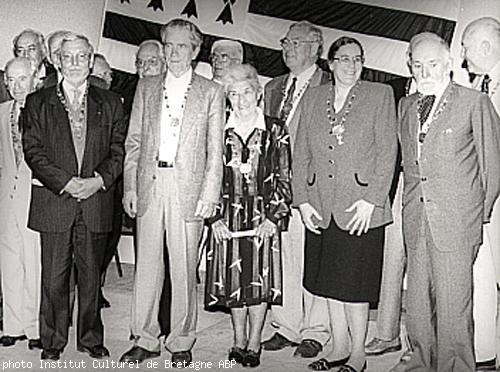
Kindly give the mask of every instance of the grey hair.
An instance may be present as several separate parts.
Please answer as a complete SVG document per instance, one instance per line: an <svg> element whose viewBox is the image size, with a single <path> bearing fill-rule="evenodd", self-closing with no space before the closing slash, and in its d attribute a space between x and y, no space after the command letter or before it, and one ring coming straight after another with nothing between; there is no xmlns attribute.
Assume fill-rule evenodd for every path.
<svg viewBox="0 0 500 372"><path fill-rule="evenodd" d="M66 42L80 40L84 41L87 45L87 49L92 60L94 53L94 49L92 45L87 37L83 35L70 32L66 35L65 35L61 42L61 50L63 45ZM60 50L59 53L60 55Z"/></svg>
<svg viewBox="0 0 500 372"><path fill-rule="evenodd" d="M225 92L227 92L230 85L236 82L240 82L247 81L255 90L259 95L262 91L262 87L258 79L258 74L256 70L252 65L248 64L235 64L230 66L225 70L224 74L221 79L224 86Z"/></svg>
<svg viewBox="0 0 500 372"><path fill-rule="evenodd" d="M42 59L46 58L47 50L45 44L45 40L44 36L41 32L31 29L26 29L14 37L13 41L13 45L14 55L16 55L16 50L17 44L19 40L23 35L28 34L33 34L37 37L37 42L40 46L42 50Z"/></svg>
<svg viewBox="0 0 500 372"><path fill-rule="evenodd" d="M159 41L155 39L149 39L140 43L138 49L136 53L136 58L139 53L140 49L145 46L149 45L153 45L157 46L160 59L161 58L165 58L164 53L163 44Z"/></svg>
<svg viewBox="0 0 500 372"><path fill-rule="evenodd" d="M215 41L212 45L211 49L211 53L212 53L219 47L225 47L230 48L235 51L236 51L237 55L236 57L233 57L238 59L240 64L243 62L243 48L242 44L238 41L229 39L220 39Z"/></svg>
<svg viewBox="0 0 500 372"><path fill-rule="evenodd" d="M12 64L19 62L25 63L29 70L32 74L35 72L30 60L28 58L24 57L14 57L7 62L4 68L5 73L4 75L6 80L7 78L8 70Z"/></svg>
<svg viewBox="0 0 500 372"><path fill-rule="evenodd" d="M322 57L321 56L323 52L324 44L323 34L320 28L308 21L304 20L292 24L289 28L289 31L296 28L304 29L309 35L312 40L310 41L316 41L319 45L317 53L318 57Z"/></svg>
<svg viewBox="0 0 500 372"><path fill-rule="evenodd" d="M169 29L176 28L184 29L190 32L190 39L193 49L194 50L202 45L202 34L199 28L193 23L189 21L184 19L177 18L170 21L161 27L160 33L162 41L164 44L166 39L167 35Z"/></svg>
<svg viewBox="0 0 500 372"><path fill-rule="evenodd" d="M410 40L409 45L407 50L407 54L408 64L409 64L412 58L412 54L415 49L421 42L428 41L433 41L440 45L448 58L450 57L450 48L447 42L437 34L430 32L423 32L413 36Z"/></svg>

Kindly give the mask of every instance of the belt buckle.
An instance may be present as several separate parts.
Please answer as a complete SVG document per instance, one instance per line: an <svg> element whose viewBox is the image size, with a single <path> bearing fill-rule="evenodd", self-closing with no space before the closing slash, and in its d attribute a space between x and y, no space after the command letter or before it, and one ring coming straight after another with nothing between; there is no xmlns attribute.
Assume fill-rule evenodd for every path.
<svg viewBox="0 0 500 372"><path fill-rule="evenodd" d="M157 167L158 166L160 168L171 168L173 167L173 163L165 161L158 161Z"/></svg>

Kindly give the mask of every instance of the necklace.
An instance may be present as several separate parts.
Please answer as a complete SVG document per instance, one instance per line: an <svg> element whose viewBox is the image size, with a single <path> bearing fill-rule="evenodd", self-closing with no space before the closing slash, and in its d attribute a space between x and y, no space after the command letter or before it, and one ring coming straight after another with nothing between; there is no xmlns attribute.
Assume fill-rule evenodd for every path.
<svg viewBox="0 0 500 372"><path fill-rule="evenodd" d="M291 103L292 108L296 101L300 100L301 97L305 91L307 89L314 74L313 73L298 91L295 95L294 93ZM282 102L285 100L288 93L286 87L287 83L287 79L283 80L281 88Z"/></svg>
<svg viewBox="0 0 500 372"><path fill-rule="evenodd" d="M87 106L88 82L87 81L85 88L84 94L81 103L74 109L70 107L63 93L60 88L60 85L58 84L56 89L56 93L59 99L68 115L71 125L72 123L73 132L77 139L81 140L83 136L83 127L85 119L86 112Z"/></svg>
<svg viewBox="0 0 500 372"><path fill-rule="evenodd" d="M165 105L167 112L168 117L170 122L170 126L174 127L178 127L180 124L180 117L183 113L187 101L187 97L190 90L192 83L192 79L188 84L187 88L184 95L180 108L178 117L173 117L172 112L169 102L166 84L164 84L164 95Z"/></svg>
<svg viewBox="0 0 500 372"><path fill-rule="evenodd" d="M10 112L10 122L12 138L13 147L15 158L16 165L18 168L22 157L23 152L22 148L21 135L18 124L18 120L16 120L15 113L15 107L17 104L15 101L12 105Z"/></svg>
<svg viewBox="0 0 500 372"><path fill-rule="evenodd" d="M327 115L331 128L330 134L335 136L337 140L338 145L343 145L343 135L345 131L345 123L348 116L352 107L353 102L356 96L357 90L359 84L357 83L352 87L351 93L347 102L345 105L345 109L339 121L337 116L332 116L332 112L335 113L335 110L332 103L332 99L334 95L334 84L330 85L329 91L326 102L327 106Z"/></svg>
<svg viewBox="0 0 500 372"><path fill-rule="evenodd" d="M446 96L444 96L440 103L438 107L434 112L431 118L429 119L423 124L418 137L421 144L424 140L432 122L438 118L440 114L444 111L448 103L448 99L454 90L455 88L455 83L452 81L450 89ZM420 112L422 95L421 94L417 102L417 122L420 123Z"/></svg>

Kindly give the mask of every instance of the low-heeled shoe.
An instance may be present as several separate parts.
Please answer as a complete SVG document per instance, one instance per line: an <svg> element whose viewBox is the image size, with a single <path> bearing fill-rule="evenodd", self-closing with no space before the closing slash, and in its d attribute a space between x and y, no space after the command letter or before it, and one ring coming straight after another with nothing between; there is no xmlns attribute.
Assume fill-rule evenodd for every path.
<svg viewBox="0 0 500 372"><path fill-rule="evenodd" d="M108 350L105 346L101 345L98 345L90 347L89 347L81 345L77 346L77 351L81 352L86 353L91 357L95 359L100 359L111 356L110 355Z"/></svg>
<svg viewBox="0 0 500 372"><path fill-rule="evenodd" d="M159 351L150 351L138 346L135 346L121 356L120 362L127 363L141 363L145 360L161 356Z"/></svg>

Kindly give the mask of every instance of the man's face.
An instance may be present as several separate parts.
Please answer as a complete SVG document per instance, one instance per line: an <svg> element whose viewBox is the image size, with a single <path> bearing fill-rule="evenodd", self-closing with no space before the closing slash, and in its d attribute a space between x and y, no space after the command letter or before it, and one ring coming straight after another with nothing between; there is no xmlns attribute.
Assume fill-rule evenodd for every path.
<svg viewBox="0 0 500 372"><path fill-rule="evenodd" d="M220 81L222 77L227 68L231 66L240 62L238 52L234 47L223 45L218 45L213 51L210 57L211 59L211 64L213 72L213 78Z"/></svg>
<svg viewBox="0 0 500 372"><path fill-rule="evenodd" d="M76 40L62 42L60 55L61 63L61 72L65 80L74 86L79 86L85 81L89 74L92 66L92 57L89 52L89 45L83 40L78 39Z"/></svg>
<svg viewBox="0 0 500 372"><path fill-rule="evenodd" d="M43 60L43 45L39 44L37 35L31 32L27 32L20 36L15 47L15 55L19 57L23 57L28 58L36 69L39 68Z"/></svg>
<svg viewBox="0 0 500 372"><path fill-rule="evenodd" d="M160 74L164 72L165 68L165 60L160 55L160 51L157 45L151 44L146 44L140 48L137 54L135 65L139 78L143 78L147 76L155 76Z"/></svg>
<svg viewBox="0 0 500 372"><path fill-rule="evenodd" d="M282 53L285 63L290 70L295 73L299 73L306 69L315 63L318 45L317 41L312 40L304 29L296 27L289 30L285 38L281 40Z"/></svg>
<svg viewBox="0 0 500 372"><path fill-rule="evenodd" d="M107 62L107 61L101 58L95 58L93 67L92 71L92 75L100 78L106 82L107 89L111 88L112 79L113 79L112 75L112 71L110 66Z"/></svg>
<svg viewBox="0 0 500 372"><path fill-rule="evenodd" d="M451 62L443 46L437 42L432 40L425 40L416 45L412 52L411 61L411 69L417 85L417 90L424 95L436 94L444 86L448 84L450 77Z"/></svg>
<svg viewBox="0 0 500 372"><path fill-rule="evenodd" d="M63 40L64 36L65 35L59 35L52 38L48 46L49 48L49 56L51 63L55 66L59 68L60 66L59 54L62 40Z"/></svg>
<svg viewBox="0 0 500 372"><path fill-rule="evenodd" d="M34 86L34 82L32 66L28 63L25 63L21 61L16 61L11 63L5 73L5 79L7 86L7 88L12 97L18 102L23 103L27 95L33 90Z"/></svg>
<svg viewBox="0 0 500 372"><path fill-rule="evenodd" d="M196 57L199 51L199 47L194 49L190 39L190 32L183 28L169 28L164 41L164 48L167 68L177 76L181 75L189 69L191 65L191 61Z"/></svg>
<svg viewBox="0 0 500 372"><path fill-rule="evenodd" d="M461 58L462 58L467 62L466 64L468 72L480 74L485 72L481 67L481 52L480 41L476 34L474 34L466 30L463 35L462 40Z"/></svg>

